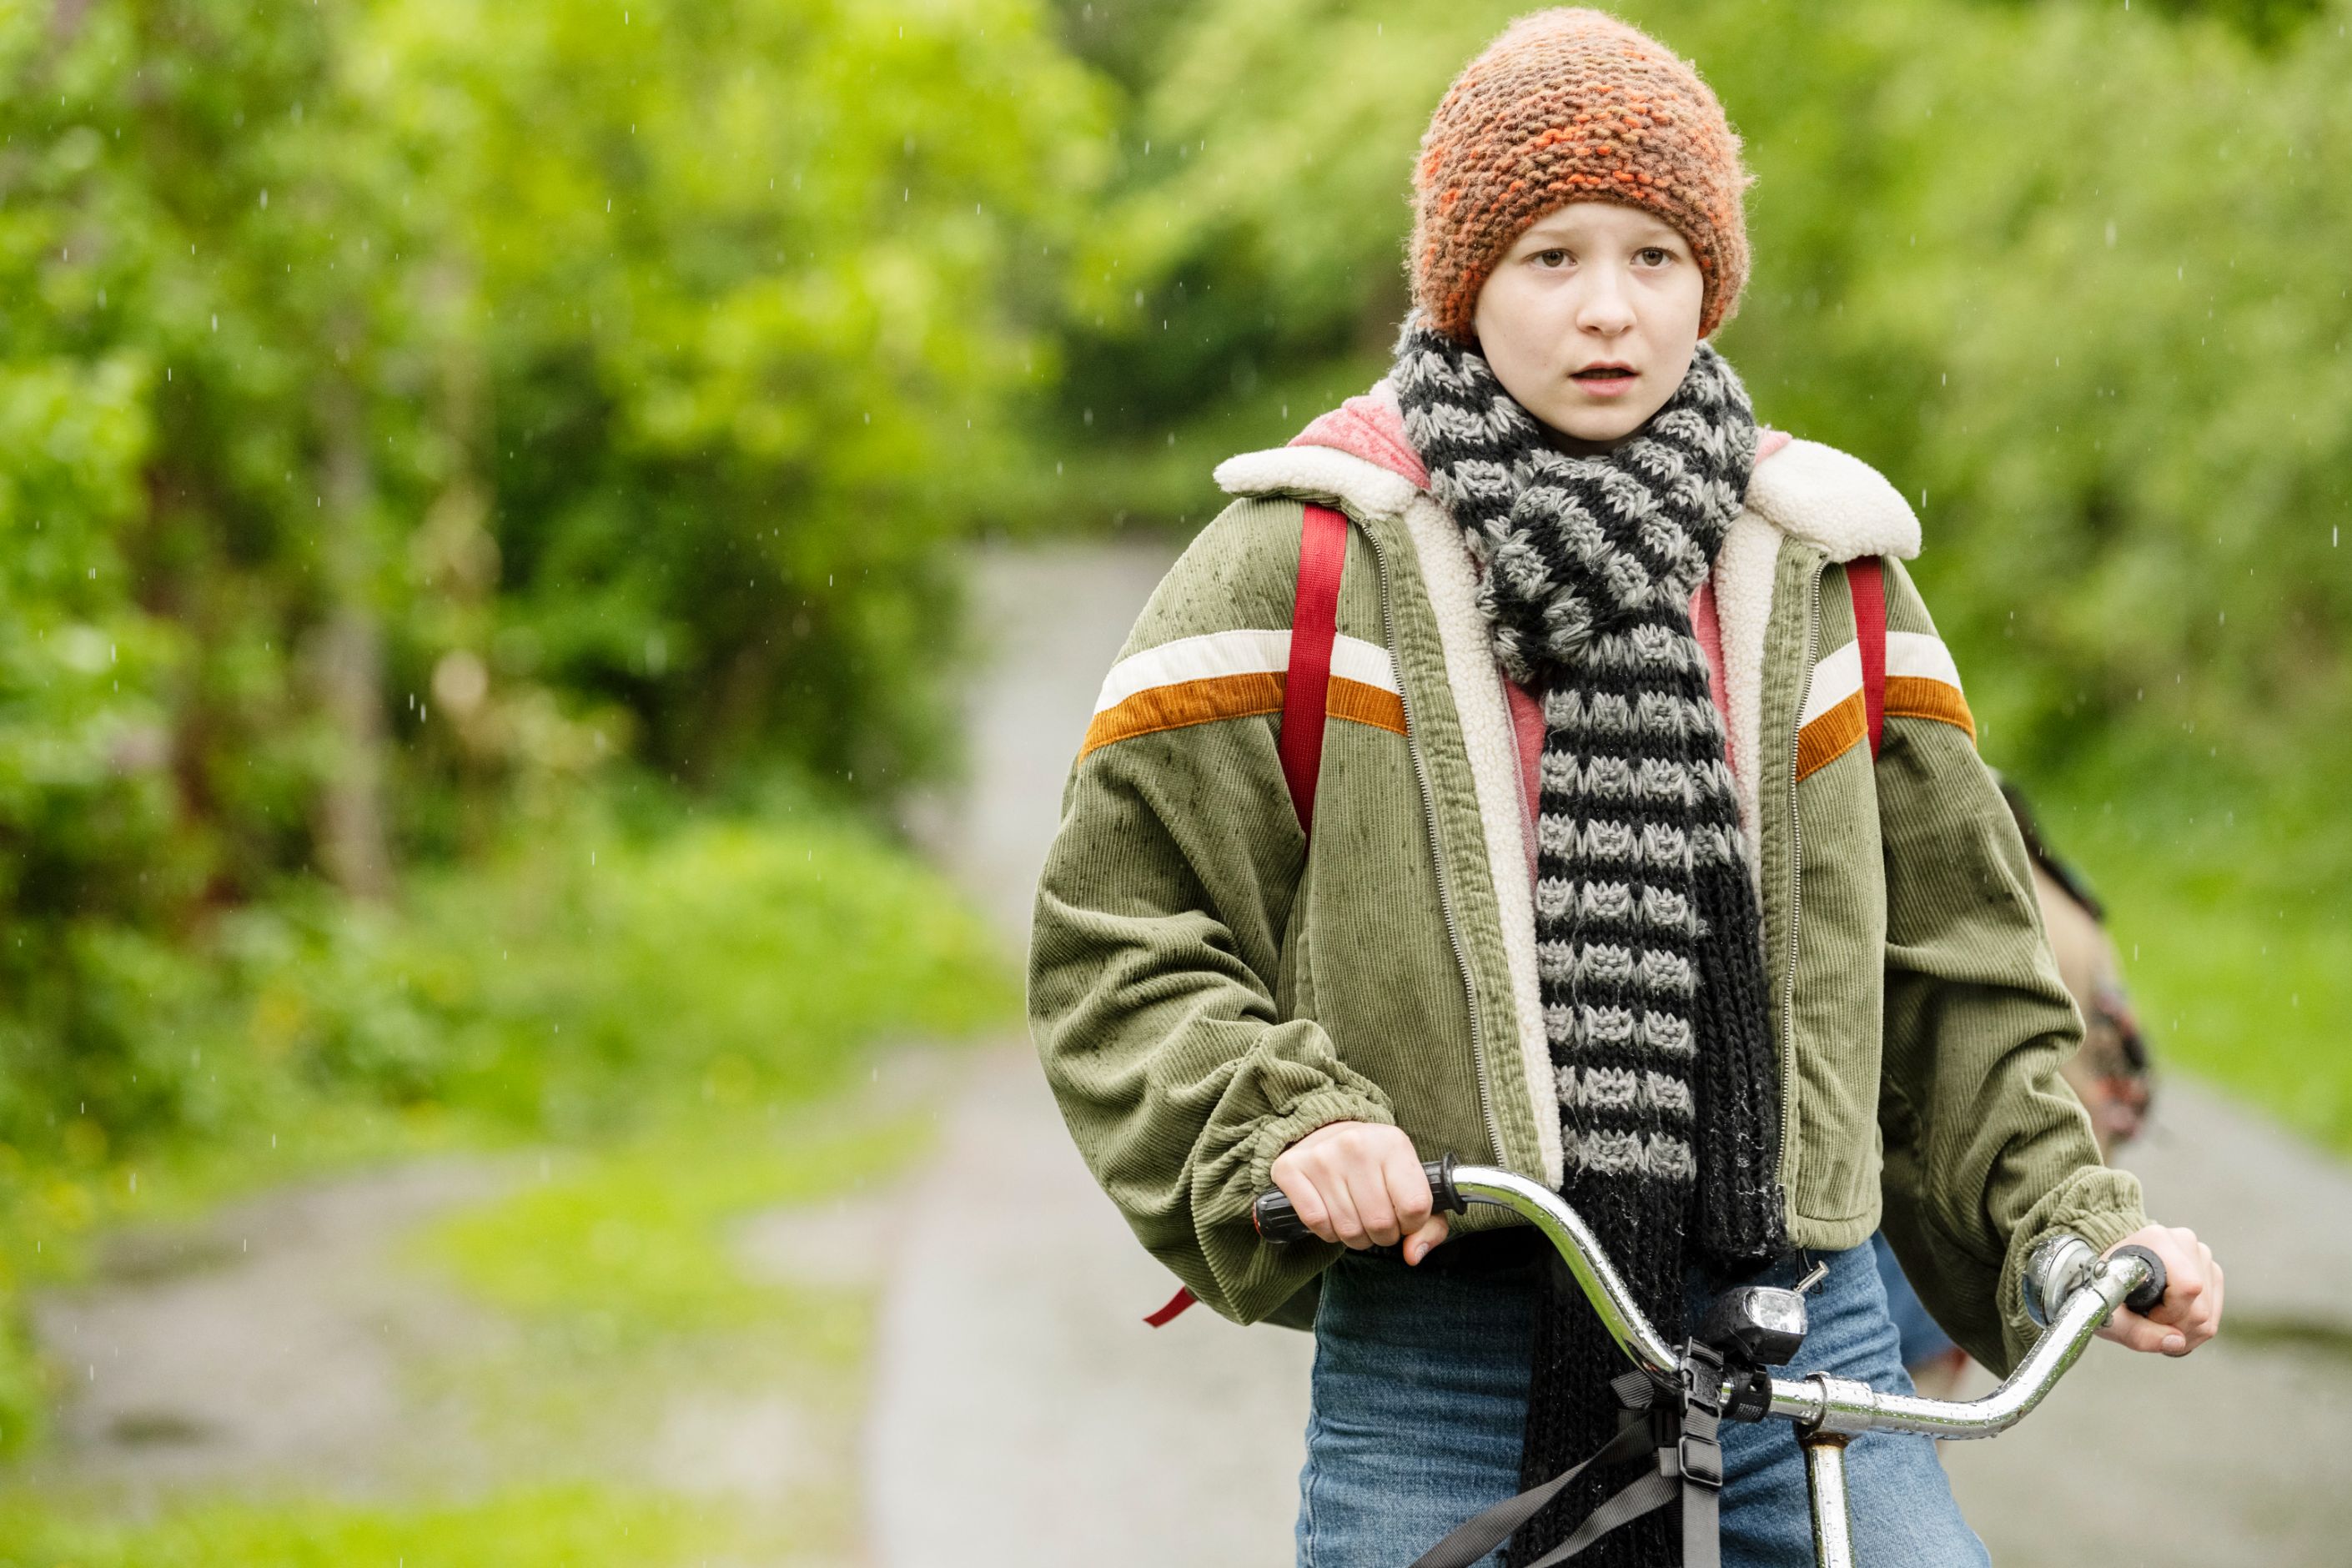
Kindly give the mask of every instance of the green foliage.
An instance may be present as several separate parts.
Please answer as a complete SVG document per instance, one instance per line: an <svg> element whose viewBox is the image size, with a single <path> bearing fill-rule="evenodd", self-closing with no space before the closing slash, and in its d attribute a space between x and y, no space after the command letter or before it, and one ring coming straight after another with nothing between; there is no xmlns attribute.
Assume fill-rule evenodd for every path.
<svg viewBox="0 0 2352 1568"><path fill-rule="evenodd" d="M331 900L252 911L226 928L228 991L247 1010L233 1030L327 1096L457 1110L529 1134L576 1139L640 1126L683 1103L736 1108L800 1100L833 1083L868 1038L952 1037L1015 1015L1019 997L996 942L947 884L865 828L824 810L803 809L792 825L719 820L631 837L583 811L477 870L420 874L396 912Z"/></svg>
<svg viewBox="0 0 2352 1568"><path fill-rule="evenodd" d="M954 0L891 16L841 3L342 0L259 9L236 0L55 1L0 9L0 1300L159 1170L412 1142L447 1123L539 1137L611 1132L705 1098L724 1111L812 1093L877 1031L946 1032L1010 1008L1000 957L937 883L816 800L887 796L946 759L940 694L959 646L948 546L989 513L966 476L1008 462L1011 409L1051 379L1070 233L1098 175L1108 100L1023 0ZM676 784L719 799L775 774L825 782L777 823L680 824ZM39 1394L18 1357L0 1352L0 1448L23 1439ZM596 805L626 785L657 804L651 831L623 832Z"/></svg>
<svg viewBox="0 0 2352 1568"><path fill-rule="evenodd" d="M708 779L731 758L778 750L813 769L888 787L936 759L940 615L951 601L940 545L971 520L962 476L1007 459L1007 405L1055 368L1048 340L1066 232L1095 173L1099 94L1047 37L1024 0L971 0L905 13L758 0L614 6L572 0L504 7L425 0L387 9L376 98L446 211L443 310L468 325L464 352L490 404L479 451L503 592L493 667L624 701L644 727L648 755L666 768Z"/></svg>
<svg viewBox="0 0 2352 1568"><path fill-rule="evenodd" d="M217 924L215 943L186 951L100 930L79 972L87 1009L101 1016L124 1054L109 1074L88 1061L37 1076L37 1057L20 1049L0 1103L0 1305L27 1274L63 1268L93 1226L184 1194L285 1177L322 1160L465 1140L653 1141L652 1151L758 1123L840 1084L873 1041L947 1039L1017 1018L1019 990L997 942L941 878L840 811L782 796L768 819L694 820L661 814L626 832L588 800L470 868L420 871L393 906L365 906L316 893L241 911ZM646 1239L646 1261L707 1262L712 1243L697 1227L730 1207L807 1190L822 1140L796 1152L742 1136L728 1165L680 1163L691 1181L604 1182L547 1194L549 1235L612 1219ZM43 1389L11 1324L0 1330L0 1453L18 1448L37 1431ZM694 1302L749 1300L724 1269L668 1282ZM904 1146L893 1131L833 1152L858 1170ZM114 1102L59 1100L60 1084L118 1084ZM616 1217L597 1205L618 1193L640 1206ZM520 1248L506 1268L534 1267Z"/></svg>
<svg viewBox="0 0 2352 1568"><path fill-rule="evenodd" d="M2327 774L2315 767L2293 785L2209 763L2202 778L2187 783L2134 763L2103 757L2073 772L2063 788L2036 796L2042 825L2061 850L2086 871L2104 901L2139 1021L2161 1072L2176 1067L2221 1084L2322 1146L2352 1155L2352 1054L2341 1049L2341 1021L2352 1005L2352 928L2337 913L2352 867L2352 843L2341 830L2339 803L2320 794Z"/></svg>
<svg viewBox="0 0 2352 1568"><path fill-rule="evenodd" d="M871 798L943 763L942 681L959 647L947 546L986 510L961 477L1006 461L1008 408L1051 376L1066 236L1100 163L1101 90L1042 30L1031 0L959 0L893 16L846 5L331 0L283 11L218 0L57 3L0 16L0 700L1 1136L42 1143L216 1128L225 1110L189 1036L216 998L179 958L231 952L245 965L366 963L368 936L319 937L315 876L381 905L410 866L485 855L524 824L552 831L584 781L619 760L707 789L782 767ZM384 1014L318 1054L319 1069L426 1095L447 1072L431 1006L383 994Z"/></svg>

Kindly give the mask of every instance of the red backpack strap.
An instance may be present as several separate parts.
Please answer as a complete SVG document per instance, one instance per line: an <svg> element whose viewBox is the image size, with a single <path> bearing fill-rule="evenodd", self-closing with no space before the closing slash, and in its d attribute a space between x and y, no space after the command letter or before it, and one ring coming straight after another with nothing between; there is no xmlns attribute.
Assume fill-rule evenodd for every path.
<svg viewBox="0 0 2352 1568"><path fill-rule="evenodd" d="M1299 563L1278 747L1285 777L1302 830L1310 830L1323 742L1332 652L1337 635L1337 611L1347 546L1347 520L1339 510L1309 503L1304 509Z"/></svg>
<svg viewBox="0 0 2352 1568"><path fill-rule="evenodd" d="M1847 562L1846 571L1856 622L1870 750L1874 761L1881 749L1885 708L1886 631L1882 560L1874 555Z"/></svg>
<svg viewBox="0 0 2352 1568"><path fill-rule="evenodd" d="M1324 736L1331 659L1337 635L1337 613L1347 545L1347 520L1341 511L1310 503L1305 507L1278 749L1286 781L1302 829L1310 829ZM1167 1324L1196 1302L1189 1288L1183 1288L1143 1321L1155 1329Z"/></svg>
<svg viewBox="0 0 2352 1568"><path fill-rule="evenodd" d="M1188 1287L1182 1287L1161 1307L1143 1319L1146 1324L1156 1329L1163 1326L1194 1304L1197 1300Z"/></svg>

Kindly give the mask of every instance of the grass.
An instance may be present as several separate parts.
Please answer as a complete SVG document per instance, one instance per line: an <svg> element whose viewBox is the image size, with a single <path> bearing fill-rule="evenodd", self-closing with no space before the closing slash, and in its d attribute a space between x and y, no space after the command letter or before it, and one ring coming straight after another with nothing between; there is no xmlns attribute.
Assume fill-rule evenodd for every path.
<svg viewBox="0 0 2352 1568"><path fill-rule="evenodd" d="M288 905L249 912L221 944L221 1016L200 1053L242 1112L225 1123L73 1163L31 1159L0 1145L0 1280L70 1275L94 1238L131 1220L167 1227L227 1195L358 1163L469 1149L541 1173L409 1238L400 1261L487 1313L493 1331L414 1351L403 1366L419 1419L336 1495L255 1495L250 1484L119 1492L45 1460L37 1487L0 1487L0 1568L211 1568L211 1564L546 1568L839 1560L856 1552L851 1454L874 1303L867 1289L752 1278L735 1254L745 1217L884 1181L920 1155L932 1125L915 1095L879 1096L859 1080L882 1045L950 1041L1017 1020L1019 988L994 939L939 877L867 828L814 810L631 832L591 816L475 867L414 879L394 910ZM748 1402L786 1405L809 1450L771 1485L687 1476L657 1451L681 1407L730 1419ZM48 1394L29 1363L0 1353L0 1410L34 1407Z"/></svg>
<svg viewBox="0 0 2352 1568"><path fill-rule="evenodd" d="M405 1265L493 1312L496 1330L415 1354L404 1369L416 1421L352 1484L392 1498L357 1505L320 1496L262 1497L170 1489L157 1516L101 1488L75 1493L45 1483L0 1493L0 1568L173 1568L497 1564L503 1568L849 1561L856 1552L855 1435L867 1369L875 1298L866 1285L783 1282L749 1275L735 1247L740 1224L761 1211L834 1201L897 1177L926 1151L933 1124L922 1091L877 1093L859 1085L772 1112L703 1102L625 1140L508 1162L520 1175L505 1194L456 1211L409 1238L398 1252ZM748 1492L741 1481L698 1487L662 1449L679 1409L753 1407L786 1406L803 1439L790 1473Z"/></svg>
<svg viewBox="0 0 2352 1568"><path fill-rule="evenodd" d="M0 1568L690 1568L732 1548L739 1533L717 1510L656 1494L635 1495L593 1486L528 1489L472 1501L412 1506L392 1504L210 1502L173 1509L152 1522L121 1523L64 1518L31 1500L0 1501Z"/></svg>
<svg viewBox="0 0 2352 1568"><path fill-rule="evenodd" d="M809 1201L900 1170L928 1143L929 1121L896 1121L818 1131L797 1121L789 1130L692 1126L646 1141L440 1226L424 1237L417 1252L485 1301L520 1318L562 1323L594 1314L600 1338L627 1346L672 1336L740 1331L796 1318L803 1342L837 1361L850 1352L824 1301L746 1279L726 1247L730 1223L761 1209Z"/></svg>

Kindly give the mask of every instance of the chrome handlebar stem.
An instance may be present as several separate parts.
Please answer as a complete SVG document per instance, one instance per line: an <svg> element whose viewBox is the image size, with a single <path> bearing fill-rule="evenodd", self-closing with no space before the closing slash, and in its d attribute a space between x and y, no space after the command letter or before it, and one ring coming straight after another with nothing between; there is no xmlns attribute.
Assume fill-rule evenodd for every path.
<svg viewBox="0 0 2352 1568"><path fill-rule="evenodd" d="M2100 1261L2080 1239L2069 1237L2072 1247L2047 1245L2036 1251L2026 1291L2038 1319L2049 1315L2048 1327L2002 1385L1979 1400L1962 1403L1890 1394L1832 1374L1772 1379L1769 1413L1808 1430L1850 1435L1870 1430L1906 1432L1949 1439L1993 1436L2016 1423L2038 1405L2118 1306L2147 1276L2146 1264L2129 1256ZM1579 1215L1556 1194L1533 1181L1497 1168L1463 1165L1454 1169L1454 1187L1465 1201L1507 1208L1526 1217L1558 1250L1610 1335L1636 1364L1670 1378L1679 1373L1680 1353L1662 1340Z"/></svg>
<svg viewBox="0 0 2352 1568"><path fill-rule="evenodd" d="M1567 1264L1609 1334L1638 1365L1670 1378L1679 1373L1679 1352L1664 1342L1633 1300L1630 1290L1579 1214L1556 1194L1532 1180L1496 1168L1463 1165L1454 1170L1454 1189L1467 1202L1507 1208L1524 1216L1550 1241Z"/></svg>

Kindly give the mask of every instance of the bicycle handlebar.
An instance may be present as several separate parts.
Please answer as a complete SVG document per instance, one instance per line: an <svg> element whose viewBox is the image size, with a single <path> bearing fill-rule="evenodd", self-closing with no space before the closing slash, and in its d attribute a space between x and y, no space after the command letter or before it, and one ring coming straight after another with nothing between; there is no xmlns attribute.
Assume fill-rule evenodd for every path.
<svg viewBox="0 0 2352 1568"><path fill-rule="evenodd" d="M1278 1187L1268 1187L1255 1199L1252 1215L1253 1223L1261 1239L1284 1245L1313 1238L1313 1233L1298 1215L1294 1204ZM1455 1189L1454 1178L1458 1166L1454 1156L1449 1153L1438 1161L1427 1162L1422 1167L1431 1187L1434 1209L1453 1213L1466 1212L1468 1205Z"/></svg>
<svg viewBox="0 0 2352 1568"><path fill-rule="evenodd" d="M2028 1271L2026 1300L2038 1321L2052 1303L2044 1331L2005 1382L1980 1400L1952 1402L1882 1392L1857 1381L1820 1373L1804 1378L1771 1377L1769 1414L1809 1428L1850 1435L1870 1430L1901 1431L1947 1439L1992 1436L2023 1418L2069 1369L2119 1304L2143 1312L2159 1303L2168 1285L2160 1259L2143 1247L2125 1247L2102 1260L2079 1237L2064 1237L2038 1247ZM1496 1168L1456 1164L1451 1156L1424 1167L1441 1206L1456 1213L1475 1203L1504 1207L1526 1217L1556 1247L1611 1336L1635 1363L1671 1379L1680 1375L1681 1357L1658 1334L1578 1213L1556 1194L1529 1179ZM1296 1240L1310 1235L1281 1192L1271 1188L1257 1198L1252 1216L1267 1240Z"/></svg>

